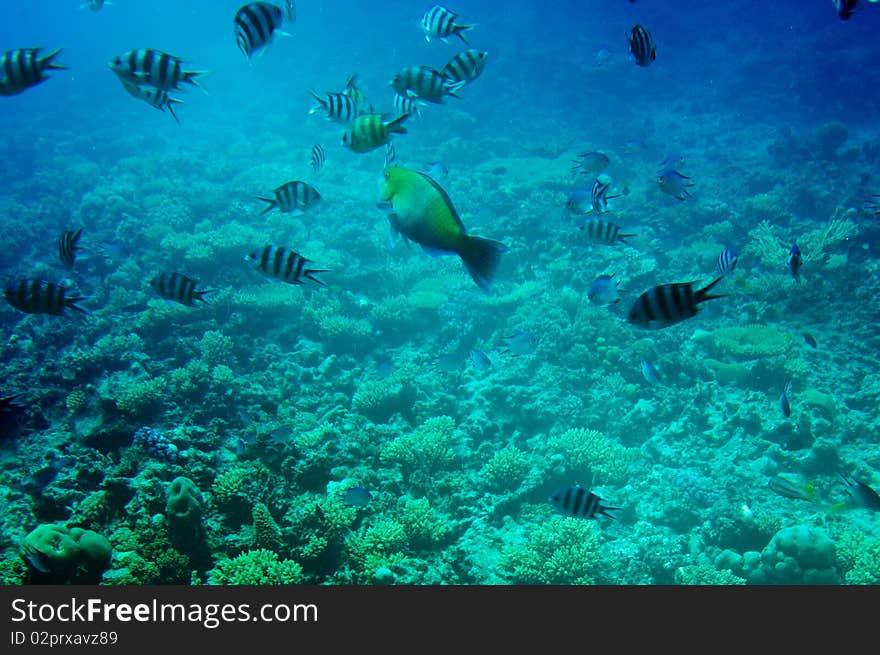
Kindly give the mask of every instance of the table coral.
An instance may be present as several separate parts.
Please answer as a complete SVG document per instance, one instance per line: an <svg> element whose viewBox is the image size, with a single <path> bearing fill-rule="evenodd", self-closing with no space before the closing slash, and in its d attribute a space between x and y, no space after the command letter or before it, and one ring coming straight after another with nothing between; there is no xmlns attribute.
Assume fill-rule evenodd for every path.
<svg viewBox="0 0 880 655"><path fill-rule="evenodd" d="M753 324L744 326L734 326L719 328L712 332L715 346L724 355L742 359L753 359L784 354L791 346L792 339L790 334L781 331L773 326Z"/></svg>

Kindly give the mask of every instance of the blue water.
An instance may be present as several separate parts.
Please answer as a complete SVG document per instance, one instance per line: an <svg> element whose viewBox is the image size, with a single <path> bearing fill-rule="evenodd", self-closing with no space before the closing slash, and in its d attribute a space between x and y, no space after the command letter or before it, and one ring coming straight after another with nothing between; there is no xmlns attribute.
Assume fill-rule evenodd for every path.
<svg viewBox="0 0 880 655"><path fill-rule="evenodd" d="M113 545L104 583L232 582L235 557L262 558L267 582L462 584L876 583L880 535L875 512L847 497L840 471L880 489L880 450L876 447L878 221L869 206L879 182L880 80L876 65L880 5L867 4L843 22L828 0L686 2L669 0L454 2L471 46L490 53L485 71L455 98L426 106L393 141L399 165L415 168L440 160L450 172L441 182L469 232L509 246L488 294L479 291L457 257L435 257L391 240L378 192L386 149L357 154L341 146L344 126L308 113L315 93L340 91L353 73L376 112L392 112L391 76L408 65L441 66L467 46L460 39L426 42L419 23L430 2L298 2L296 21L250 62L236 47L232 20L240 1L116 1L95 13L64 2L3 1L0 50L40 46L68 68L18 95L0 98L1 225L0 279L39 278L68 285L92 312L89 317L31 315L1 307L3 396L25 390L26 409L2 415L4 583L74 582L62 568L47 577L20 555L27 533L46 523L94 530ZM127 94L106 62L133 48L156 48L180 57L203 75L204 87L175 92L179 122ZM638 294L662 283L711 282L716 258L725 246L740 254L739 265L696 316L664 330L639 330L625 319ZM612 199L606 218L634 235L631 246L590 244L564 209L568 194L594 180L571 169L578 154L596 150L609 154ZM325 270L326 288L270 283L242 260L267 243L292 248ZM546 501L557 487L587 486L621 512L616 520L558 516ZM301 217L263 211L255 198L294 178L314 184L324 200ZM159 298L148 282L160 271L179 271L213 292L208 305L191 309ZM670 153L681 153L692 197L680 202L657 187L657 166ZM198 516L183 526L163 494L182 475L200 491ZM130 435L145 425L167 433L182 454L172 462L131 444ZM622 302L607 309L590 305L586 292L600 273L619 278ZM82 226L84 253L72 272L57 262L57 234ZM647 27L656 43L656 62L637 67L626 38L636 22ZM149 575L140 573L159 557L147 543L168 544L180 559ZM794 240L805 254L802 284L794 282L785 259ZM504 353L505 340L524 330L537 336L526 353ZM766 486L780 474L808 498L781 497ZM365 507L347 507L340 499L353 486L373 494ZM106 261L95 252L99 242L124 244L123 261ZM312 145L323 145L328 161L318 173L308 166ZM658 367L661 383L653 386L639 372L643 356ZM791 379L791 418L781 416L778 397ZM473 365L472 349L483 351L491 364ZM436 427L450 416L455 433Z"/></svg>

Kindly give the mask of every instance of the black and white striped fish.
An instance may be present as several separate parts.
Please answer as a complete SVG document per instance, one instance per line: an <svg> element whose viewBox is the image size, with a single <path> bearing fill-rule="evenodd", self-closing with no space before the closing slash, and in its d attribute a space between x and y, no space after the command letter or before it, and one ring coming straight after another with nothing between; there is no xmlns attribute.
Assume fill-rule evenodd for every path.
<svg viewBox="0 0 880 655"><path fill-rule="evenodd" d="M440 71L446 78L455 82L462 81L468 84L477 78L481 74L485 67L489 53L475 49L468 49L454 56Z"/></svg>
<svg viewBox="0 0 880 655"><path fill-rule="evenodd" d="M390 82L391 86L400 95L412 98L416 98L438 104L445 103L444 96L460 97L457 92L461 87L465 85L465 81L456 81L448 79L440 72L429 66L412 66L403 69L394 76Z"/></svg>
<svg viewBox="0 0 880 655"><path fill-rule="evenodd" d="M169 273L165 272L157 275L151 280L150 284L162 298L175 301L186 306L196 306L196 300L208 304L203 295L216 291L214 289L196 290L197 282L181 273Z"/></svg>
<svg viewBox="0 0 880 655"><path fill-rule="evenodd" d="M312 186L302 181L294 180L277 187L274 191L275 198L271 198L259 196L256 198L270 204L261 212L261 216L276 208L283 213L291 213L298 214L320 202L322 198L319 192Z"/></svg>
<svg viewBox="0 0 880 655"><path fill-rule="evenodd" d="M421 23L422 28L425 34L426 41L430 42L434 38L438 38L446 43L449 36L457 36L462 39L465 43L468 43L462 32L473 28L473 25L456 23L457 14L440 5L435 5L426 12L423 17Z"/></svg>
<svg viewBox="0 0 880 655"><path fill-rule="evenodd" d="M420 118L421 114L419 104L414 99L394 93L393 106L395 115L415 115Z"/></svg>
<svg viewBox="0 0 880 655"><path fill-rule="evenodd" d="M313 170L317 172L321 169L326 159L323 147L319 144L314 144L311 151L310 164Z"/></svg>
<svg viewBox="0 0 880 655"><path fill-rule="evenodd" d="M58 315L62 315L67 308L85 314L89 312L75 303L86 299L82 296L66 296L67 288L51 282L33 279L20 279L15 283L6 287L4 291L4 298L13 307L26 313Z"/></svg>
<svg viewBox="0 0 880 655"><path fill-rule="evenodd" d="M357 103L353 97L346 93L327 93L326 97L322 97L313 91L309 91L316 100L318 104L314 105L310 108L309 113L311 115L321 111L325 112L328 119L342 123L348 123L356 118L359 114L359 108Z"/></svg>
<svg viewBox="0 0 880 655"><path fill-rule="evenodd" d="M151 87L145 87L129 82L123 81L122 83L125 89L134 97L144 101L149 105L164 112L166 108L175 121L179 123L179 119L174 109L174 104L183 104L182 100L170 96L167 91Z"/></svg>
<svg viewBox="0 0 880 655"><path fill-rule="evenodd" d="M388 141L386 145L384 159L384 169L386 169L393 164L396 160L396 151L392 141Z"/></svg>
<svg viewBox="0 0 880 655"><path fill-rule="evenodd" d="M592 219L579 226L579 229L586 232L588 237L591 242L609 245L614 245L618 243L622 243L632 246L625 239L636 235L632 233L621 233L621 229L618 225L602 219Z"/></svg>
<svg viewBox="0 0 880 655"><path fill-rule="evenodd" d="M608 209L608 200L619 197L619 194L609 196L607 193L610 187L610 179L606 176L601 176L595 180L591 190L591 204L594 211L598 214L605 213Z"/></svg>
<svg viewBox="0 0 880 655"><path fill-rule="evenodd" d="M272 40L276 33L283 33L279 29L286 20L294 22L296 18L295 5L293 0L286 0L286 11L271 3L265 2L251 2L240 7L234 16L234 30L237 44L242 53L249 58L256 52L267 46Z"/></svg>
<svg viewBox="0 0 880 655"><path fill-rule="evenodd" d="M44 56L39 55L41 48L25 48L7 51L0 57L0 96L10 96L18 94L47 80L46 70L66 70L67 66L54 62L54 58L61 52L60 48L55 50Z"/></svg>
<svg viewBox="0 0 880 655"><path fill-rule="evenodd" d="M109 68L115 72L122 82L126 82L141 86L146 85L167 91L172 89L181 90L180 84L188 84L199 86L198 76L203 75L207 71L188 71L183 69L184 63L182 59L156 49L132 49L112 59L108 64Z"/></svg>
<svg viewBox="0 0 880 655"><path fill-rule="evenodd" d="M82 228L73 231L69 230L62 232L58 240L58 246L59 258L67 270L72 270L75 260L77 251L82 250L77 244L82 232Z"/></svg>
<svg viewBox="0 0 880 655"><path fill-rule="evenodd" d="M617 507L603 505L602 499L592 492L576 485L559 489L548 498L549 502L555 510L567 516L579 518L594 519L601 515L614 520L618 518L609 512L621 509Z"/></svg>
<svg viewBox="0 0 880 655"><path fill-rule="evenodd" d="M656 51L655 44L650 34L646 28L640 24L636 24L632 29L628 37L630 46L630 50L634 57L637 65L644 67L649 66L656 58Z"/></svg>
<svg viewBox="0 0 880 655"><path fill-rule="evenodd" d="M723 276L733 272L738 261L738 256L729 248L725 247L717 258L715 270L717 276Z"/></svg>
<svg viewBox="0 0 880 655"><path fill-rule="evenodd" d="M267 245L260 251L253 252L245 256L245 260L251 262L255 268L267 276L292 284L299 285L304 284L306 280L310 280L320 285L325 285L322 281L316 278L313 274L326 272L326 269L311 269L306 267L311 261L290 249L272 245Z"/></svg>
<svg viewBox="0 0 880 655"><path fill-rule="evenodd" d="M354 100L355 104L359 109L363 109L367 104L366 96L357 84L357 74L352 74L346 81L344 93Z"/></svg>
<svg viewBox="0 0 880 655"><path fill-rule="evenodd" d="M667 327L692 317L698 313L698 305L705 301L725 297L724 295L710 294L710 290L723 279L721 275L706 286L697 290L693 290L694 283L676 283L659 285L641 294L631 307L627 320L632 324L649 329L658 329Z"/></svg>

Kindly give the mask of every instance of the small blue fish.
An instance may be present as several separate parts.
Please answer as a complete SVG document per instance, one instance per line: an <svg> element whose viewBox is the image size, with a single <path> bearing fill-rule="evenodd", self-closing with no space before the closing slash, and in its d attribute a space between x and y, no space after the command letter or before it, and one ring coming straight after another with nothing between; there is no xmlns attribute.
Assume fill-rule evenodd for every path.
<svg viewBox="0 0 880 655"><path fill-rule="evenodd" d="M793 278L795 279L796 283L800 284L800 270L803 264L801 252L797 244L793 243L789 251L788 266Z"/></svg>
<svg viewBox="0 0 880 655"><path fill-rule="evenodd" d="M733 272L738 261L738 256L730 249L725 247L719 256L716 262L716 275L721 276L726 275Z"/></svg>
<svg viewBox="0 0 880 655"><path fill-rule="evenodd" d="M786 418L790 417L791 411L788 395L791 390L792 383L790 380L785 386L780 399L780 404L781 410L783 414Z"/></svg>
<svg viewBox="0 0 880 655"><path fill-rule="evenodd" d="M695 186L694 184L687 181L692 178L682 174L673 168L669 168L661 171L658 177L658 183L662 191L681 201L691 196L687 188Z"/></svg>
<svg viewBox="0 0 880 655"><path fill-rule="evenodd" d="M484 371L491 367L491 361L484 351L478 349L474 349L470 351L469 361L478 369Z"/></svg>
<svg viewBox="0 0 880 655"><path fill-rule="evenodd" d="M372 495L371 492L364 488L359 486L355 486L348 489L344 492L342 500L344 504L353 507L363 507L369 504L372 499Z"/></svg>
<svg viewBox="0 0 880 655"><path fill-rule="evenodd" d="M604 274L597 277L591 285L587 295L588 299L591 303L602 307L606 307L616 303L621 300L618 290L618 282L613 279L613 275Z"/></svg>
<svg viewBox="0 0 880 655"><path fill-rule="evenodd" d="M504 351L514 356L526 354L532 351L537 343L537 338L534 333L527 331L522 331L505 338L506 346Z"/></svg>
<svg viewBox="0 0 880 655"><path fill-rule="evenodd" d="M577 156L581 159L576 159L572 161L573 164L572 171L578 171L582 174L598 174L604 171L610 163L609 157L602 152L592 151Z"/></svg>
<svg viewBox="0 0 880 655"><path fill-rule="evenodd" d="M580 188L573 191L569 196L566 202L565 209L570 213L576 215L583 215L591 212L593 208L592 205L592 189Z"/></svg>
<svg viewBox="0 0 880 655"><path fill-rule="evenodd" d="M655 366L646 357L642 357L640 366L643 377L651 384L660 384L660 378L659 373Z"/></svg>

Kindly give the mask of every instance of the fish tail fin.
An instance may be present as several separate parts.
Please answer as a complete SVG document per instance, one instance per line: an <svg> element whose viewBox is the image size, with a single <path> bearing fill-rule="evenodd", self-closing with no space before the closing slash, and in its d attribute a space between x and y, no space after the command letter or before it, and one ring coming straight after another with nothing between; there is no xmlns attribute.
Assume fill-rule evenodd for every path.
<svg viewBox="0 0 880 655"><path fill-rule="evenodd" d="M40 58L40 65L42 69L55 70L66 70L70 67L54 62L53 60L62 50L62 48L58 48L45 56Z"/></svg>
<svg viewBox="0 0 880 655"><path fill-rule="evenodd" d="M619 517L611 512L616 512L622 509L618 507L607 506L601 505L598 510L598 514L605 516L613 520L619 520Z"/></svg>
<svg viewBox="0 0 880 655"><path fill-rule="evenodd" d="M727 294L709 294L708 292L719 282L724 279L724 275L718 277L706 286L696 292L696 302L699 303L704 301L726 297Z"/></svg>
<svg viewBox="0 0 880 655"><path fill-rule="evenodd" d="M407 134L407 130L403 123L411 114L402 114L402 115L394 119L386 124L387 129L389 133Z"/></svg>
<svg viewBox="0 0 880 655"><path fill-rule="evenodd" d="M309 92L314 98L318 104L312 106L309 111L309 115L314 114L321 110L327 111L328 106L328 102L311 89Z"/></svg>
<svg viewBox="0 0 880 655"><path fill-rule="evenodd" d="M312 281L322 286L325 286L325 283L321 280L315 277L314 278L314 274L328 272L329 269L305 269L303 277Z"/></svg>
<svg viewBox="0 0 880 655"><path fill-rule="evenodd" d="M468 272L479 287L485 291L489 290L490 285L500 263L501 255L510 249L498 241L479 237L464 235L462 245L458 252Z"/></svg>
<svg viewBox="0 0 880 655"><path fill-rule="evenodd" d="M203 290L198 290L193 292L193 298L206 304L209 304L207 300L204 297L206 294L215 293L219 290L216 289L207 289Z"/></svg>
<svg viewBox="0 0 880 655"><path fill-rule="evenodd" d="M637 236L635 233L626 233L618 235L618 241L626 245L631 247L636 248L633 244L626 240L626 239ZM582 226L581 229L585 229Z"/></svg>
<svg viewBox="0 0 880 655"><path fill-rule="evenodd" d="M191 84L200 88L206 95L210 95L207 89L199 76L209 75L210 71L204 70L199 71L183 71L183 82Z"/></svg>
<svg viewBox="0 0 880 655"><path fill-rule="evenodd" d="M174 109L174 105L175 103L183 105L184 101L177 99L173 98L169 98L169 101L167 105L169 112L177 123L180 124L179 119Z"/></svg>
<svg viewBox="0 0 880 655"><path fill-rule="evenodd" d="M461 80L456 82L452 82L446 85L444 90L444 94L458 98L462 97L458 93L459 90L466 85L467 80Z"/></svg>
<svg viewBox="0 0 880 655"><path fill-rule="evenodd" d="M277 199L258 196L255 198L268 203L268 206L259 214L261 215L265 214L274 209L278 206Z"/></svg>
<svg viewBox="0 0 880 655"><path fill-rule="evenodd" d="M457 25L455 31L456 35L467 45L470 46L469 41L465 37L463 33L464 31L473 29L477 24L466 24L464 25Z"/></svg>
<svg viewBox="0 0 880 655"><path fill-rule="evenodd" d="M78 305L77 303L81 302L89 298L86 296L74 296L70 297L66 297L64 300L64 306L69 309L87 315L91 313L90 311L85 308Z"/></svg>

